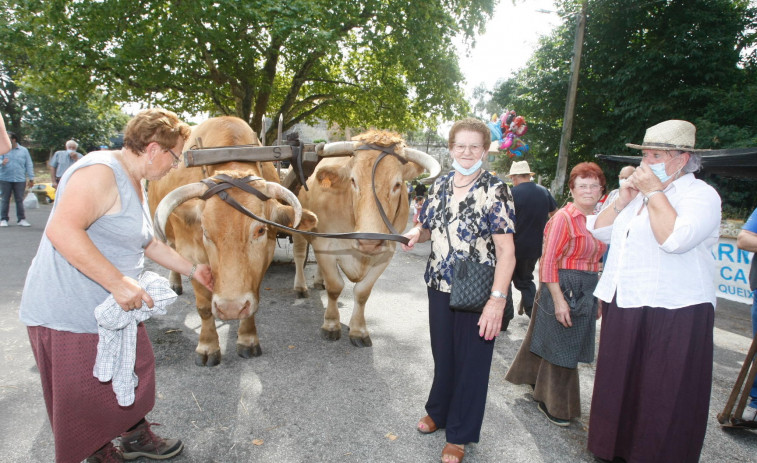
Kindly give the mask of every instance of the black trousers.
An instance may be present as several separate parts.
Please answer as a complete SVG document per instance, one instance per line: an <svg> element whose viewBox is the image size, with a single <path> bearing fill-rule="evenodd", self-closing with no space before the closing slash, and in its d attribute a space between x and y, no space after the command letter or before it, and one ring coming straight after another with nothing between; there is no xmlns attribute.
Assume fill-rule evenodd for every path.
<svg viewBox="0 0 757 463"><path fill-rule="evenodd" d="M522 305L526 314L530 317L536 293L536 287L533 277L533 273L539 258L517 258L512 278L512 284L521 294ZM511 320L514 316L512 289L507 296L507 303L504 320Z"/></svg>
<svg viewBox="0 0 757 463"><path fill-rule="evenodd" d="M479 335L478 321L481 314L452 311L449 307L449 294L428 287L429 307L429 323L432 353L434 361L434 379L425 408L428 414L439 428L446 428L446 442L458 444L478 443L485 409L489 378L494 346L494 340L487 341Z"/></svg>

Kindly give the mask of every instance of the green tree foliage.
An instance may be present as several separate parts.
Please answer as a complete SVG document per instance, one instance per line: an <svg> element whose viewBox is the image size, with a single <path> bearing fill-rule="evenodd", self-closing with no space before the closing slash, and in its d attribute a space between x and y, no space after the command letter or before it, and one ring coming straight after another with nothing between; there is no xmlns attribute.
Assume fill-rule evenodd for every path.
<svg viewBox="0 0 757 463"><path fill-rule="evenodd" d="M582 57L569 168L579 162L593 160L596 154L632 154L624 143L641 141L646 127L667 119L685 119L698 126L697 145L704 148L720 148L752 146L757 142L757 114L748 103L757 97L757 65L754 30L757 13L747 0L589 0L584 50ZM529 162L536 171L550 177L554 176L568 83L576 13L581 8L577 0L558 1L565 22L551 36L544 38L528 65L495 89L493 99L503 108L514 109L527 118L531 148ZM619 166L611 166L613 176Z"/></svg>
<svg viewBox="0 0 757 463"><path fill-rule="evenodd" d="M129 117L120 110L118 106L108 102L105 98L93 96L86 101L81 100L70 94L59 98L55 98L41 94L32 94L26 99L27 107L24 117L29 126L28 136L34 141L36 146L47 149L48 155L57 150L64 149L65 141L74 138L84 150L91 149L101 145L110 145L110 139L124 129Z"/></svg>
<svg viewBox="0 0 757 463"><path fill-rule="evenodd" d="M495 0L249 0L227 1L205 0L104 0L96 2L69 0L20 0L11 2L27 30L55 45L42 51L49 82L62 66L70 74L56 77L57 84L81 91L96 87L123 101L146 101L191 114L204 111L241 117L259 132L263 115L277 120L282 114L285 128L321 117L344 127L369 126L406 130L439 118L451 119L468 111L459 85L462 79L452 40L457 34L471 39L492 13ZM269 142L275 137L275 126L266 134Z"/></svg>
<svg viewBox="0 0 757 463"><path fill-rule="evenodd" d="M24 143L31 143L30 150L38 161L46 160L51 150L62 149L65 141L72 138L77 140L83 148L105 144L123 128L128 118L96 88L92 87L77 94L63 91L58 83L65 77L87 82L89 76L62 64L60 68L51 70L47 79L40 79L36 72L42 68L38 59L51 50L42 36L31 34L8 2L2 1L0 5L0 110L9 122L9 129L15 131Z"/></svg>

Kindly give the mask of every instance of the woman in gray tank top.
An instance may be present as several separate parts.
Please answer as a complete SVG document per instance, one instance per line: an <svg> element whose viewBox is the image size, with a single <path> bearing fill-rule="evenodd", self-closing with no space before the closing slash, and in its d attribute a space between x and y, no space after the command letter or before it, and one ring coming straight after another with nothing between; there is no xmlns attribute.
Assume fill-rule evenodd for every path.
<svg viewBox="0 0 757 463"><path fill-rule="evenodd" d="M212 291L213 281L210 267L205 264L195 265L154 237L142 181L159 179L179 164L178 156L190 134L190 128L170 111L151 109L142 112L128 123L124 137L124 148L119 151L98 151L83 158L66 171L59 184L56 200L36 255L28 273L21 301L20 318L26 325L41 378L45 401L55 440L56 461L121 461L142 456L159 459L171 458L181 452L184 443L177 439L163 439L153 434L144 416L153 408L155 397L154 354L143 324L138 327L134 372L139 378L133 405L121 408L109 383L100 383L93 374L99 336L94 310L110 293L124 311L154 305L151 296L136 282L143 269L145 256L167 268L195 279ZM120 447L115 447L110 440L122 435Z"/></svg>

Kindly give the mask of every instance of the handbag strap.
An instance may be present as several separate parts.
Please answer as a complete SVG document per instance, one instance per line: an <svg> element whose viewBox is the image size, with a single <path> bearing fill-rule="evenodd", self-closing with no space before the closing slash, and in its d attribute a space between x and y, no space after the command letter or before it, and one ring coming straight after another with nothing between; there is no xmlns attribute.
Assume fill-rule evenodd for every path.
<svg viewBox="0 0 757 463"><path fill-rule="evenodd" d="M451 243L449 228L449 225L447 217L447 182L445 181L441 192L442 194L441 205L442 221L445 228L447 241L449 246L449 254L455 255L453 253L454 250ZM476 241L478 237L476 235L473 242L470 244L469 255L471 257L475 248L474 246Z"/></svg>

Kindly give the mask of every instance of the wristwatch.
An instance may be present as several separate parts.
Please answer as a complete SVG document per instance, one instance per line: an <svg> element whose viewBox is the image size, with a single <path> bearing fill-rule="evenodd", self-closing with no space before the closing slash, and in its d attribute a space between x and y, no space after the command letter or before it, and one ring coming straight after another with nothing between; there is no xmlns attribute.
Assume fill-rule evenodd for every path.
<svg viewBox="0 0 757 463"><path fill-rule="evenodd" d="M503 293L497 290L495 290L491 292L491 297L496 298L506 298L508 294L504 293Z"/></svg>

